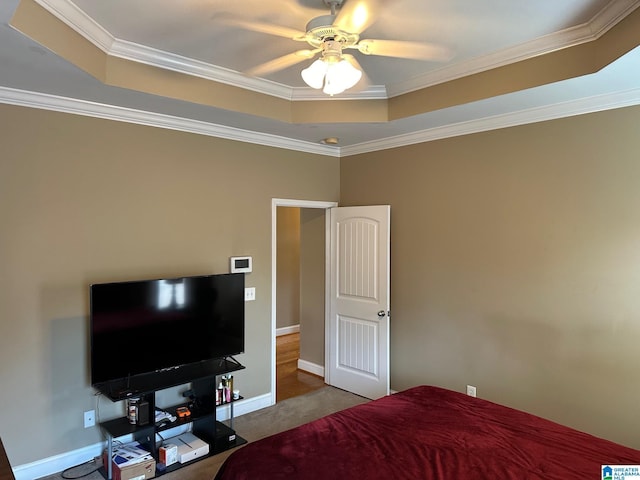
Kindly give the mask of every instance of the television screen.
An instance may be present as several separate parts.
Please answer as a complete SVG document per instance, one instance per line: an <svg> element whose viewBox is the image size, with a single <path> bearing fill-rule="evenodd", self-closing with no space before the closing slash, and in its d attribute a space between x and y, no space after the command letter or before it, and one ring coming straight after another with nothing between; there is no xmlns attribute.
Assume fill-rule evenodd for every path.
<svg viewBox="0 0 640 480"><path fill-rule="evenodd" d="M244 273L96 284L90 285L91 383L95 385L142 374L151 373L212 359L223 358L244 352Z"/></svg>

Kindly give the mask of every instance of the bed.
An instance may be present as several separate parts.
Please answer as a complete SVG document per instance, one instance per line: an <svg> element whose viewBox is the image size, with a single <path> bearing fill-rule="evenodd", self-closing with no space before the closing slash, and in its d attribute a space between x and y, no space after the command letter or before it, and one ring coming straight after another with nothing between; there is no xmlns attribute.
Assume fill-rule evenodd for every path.
<svg viewBox="0 0 640 480"><path fill-rule="evenodd" d="M249 444L233 452L219 470L215 480L249 480L302 479L306 480L377 479L463 480L486 479L514 480L535 479L580 480L605 478L603 466L640 465L640 451L611 442L505 406L433 386L421 386L341 411L293 429Z"/></svg>

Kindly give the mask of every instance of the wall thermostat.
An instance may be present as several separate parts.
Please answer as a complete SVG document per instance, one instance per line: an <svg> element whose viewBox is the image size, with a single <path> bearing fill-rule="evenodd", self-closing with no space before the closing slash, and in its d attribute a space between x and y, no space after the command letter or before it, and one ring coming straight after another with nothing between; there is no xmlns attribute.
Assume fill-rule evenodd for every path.
<svg viewBox="0 0 640 480"><path fill-rule="evenodd" d="M248 273L252 272L252 256L239 256L237 257L230 257L230 269L231 273Z"/></svg>

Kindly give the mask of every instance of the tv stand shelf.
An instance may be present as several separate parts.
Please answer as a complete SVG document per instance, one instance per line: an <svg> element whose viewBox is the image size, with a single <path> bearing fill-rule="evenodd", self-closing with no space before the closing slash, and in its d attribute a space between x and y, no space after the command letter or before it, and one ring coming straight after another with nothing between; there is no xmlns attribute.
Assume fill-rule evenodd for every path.
<svg viewBox="0 0 640 480"><path fill-rule="evenodd" d="M195 379L215 377L221 375L244 369L245 367L238 362L232 357L225 357L181 366L156 372L129 377L93 385L94 388L114 402L141 396L145 394L188 383Z"/></svg>
<svg viewBox="0 0 640 480"><path fill-rule="evenodd" d="M197 461L246 443L245 439L236 435L233 425L235 400L215 406L215 397L216 381L218 376L246 368L234 360L225 359L223 363L217 362L214 370L208 369L209 374L184 382L178 382L173 376L168 387L162 380L155 389L144 388L142 392L134 391L127 398L139 398L149 403L149 423L145 425L132 425L125 416L99 423L107 437L107 457L112 459L114 440L125 435L130 435L154 456L157 462L159 458L159 448L164 443L170 443L171 439L161 434L165 431L182 426L191 426L190 431L197 437L209 444L209 454L184 464L177 463L169 466L162 470L156 469L156 476L173 471ZM165 425L155 425L155 393L160 390L190 382L193 393L193 402L161 408L177 417L176 408L187 405L192 413L189 417L179 418ZM217 420L217 409L229 406L229 425ZM100 472L109 480L113 478L112 464L110 460ZM121 400L120 396L116 396L117 400ZM139 386L144 384L139 382Z"/></svg>

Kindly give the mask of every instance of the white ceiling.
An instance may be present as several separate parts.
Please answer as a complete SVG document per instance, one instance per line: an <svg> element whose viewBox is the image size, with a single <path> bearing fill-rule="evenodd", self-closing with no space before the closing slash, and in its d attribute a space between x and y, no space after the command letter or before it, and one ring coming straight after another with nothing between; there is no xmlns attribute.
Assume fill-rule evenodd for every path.
<svg viewBox="0 0 640 480"><path fill-rule="evenodd" d="M350 154L505 126L640 103L640 47L595 74L390 122L374 124L313 124L297 125L105 85L9 26L19 0L1 0L0 5L0 102L28 105L195 131L207 134L336 155ZM292 39L233 26L231 18L303 32L309 19L330 12L322 0L236 0L73 0L36 0L42 5L104 50L122 57L201 75L271 95L291 99L326 99L323 94L304 86L299 71L310 63L310 59L258 79L242 72L308 46ZM448 62L423 61L363 55L352 50L368 80L342 98L386 98L595 39L640 5L640 0L381 0L376 21L360 37L435 43L448 49L453 54ZM332 136L340 138L339 148L319 145L319 139Z"/></svg>
<svg viewBox="0 0 640 480"><path fill-rule="evenodd" d="M548 35L556 35L557 39L549 39L548 46L554 49L563 43L575 42L576 37L593 35L591 31L580 32L580 28L594 19L610 4L610 0L537 0L533 2L506 0L396 0L387 2L379 8L376 22L362 34L362 38L376 38L437 43L449 49L454 53L451 61L446 63L380 57L355 54L374 86L382 85L399 92L418 79L422 84L435 70L495 54L510 49L523 50L537 47L530 44ZM227 0L111 0L107 2L91 0L75 0L75 4L115 38L239 72L308 46L290 39L235 27L228 20L234 18L293 29L302 32L310 19L331 12L322 0L282 0L271 2L260 0L231 1ZM308 61L268 76L268 80L295 88L305 86L299 72ZM509 62L509 53L505 51L504 60ZM568 34L570 29L578 30L575 34Z"/></svg>

